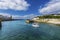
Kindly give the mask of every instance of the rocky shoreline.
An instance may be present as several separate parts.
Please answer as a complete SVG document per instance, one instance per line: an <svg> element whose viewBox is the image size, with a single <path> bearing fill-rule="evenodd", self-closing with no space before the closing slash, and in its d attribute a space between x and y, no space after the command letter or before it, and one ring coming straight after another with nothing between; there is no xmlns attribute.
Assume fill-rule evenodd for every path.
<svg viewBox="0 0 60 40"><path fill-rule="evenodd" d="M42 23L40 22L49 23L56 24L60 24L60 19L37 19L39 20L35 19L37 20L27 20L28 22L32 22L30 21L35 22Z"/></svg>

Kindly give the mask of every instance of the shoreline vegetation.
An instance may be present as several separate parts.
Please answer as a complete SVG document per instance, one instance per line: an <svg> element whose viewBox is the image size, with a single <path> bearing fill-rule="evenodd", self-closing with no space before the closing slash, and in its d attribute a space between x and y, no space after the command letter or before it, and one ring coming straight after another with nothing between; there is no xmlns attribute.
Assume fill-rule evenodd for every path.
<svg viewBox="0 0 60 40"><path fill-rule="evenodd" d="M40 22L46 23L57 24L59 25L60 23L60 14L51 14L47 15L39 16L33 18L30 20L26 20L27 23L31 22L29 23L34 22L42 23Z"/></svg>

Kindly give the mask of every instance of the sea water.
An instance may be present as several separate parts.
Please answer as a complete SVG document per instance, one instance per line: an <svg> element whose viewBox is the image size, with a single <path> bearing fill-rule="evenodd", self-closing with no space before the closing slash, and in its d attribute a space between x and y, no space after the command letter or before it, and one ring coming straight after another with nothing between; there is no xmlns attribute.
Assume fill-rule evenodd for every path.
<svg viewBox="0 0 60 40"><path fill-rule="evenodd" d="M60 26L55 25L51 24L43 23L39 23L39 27L33 27L32 24L29 24L25 23L25 20L19 20L15 21L8 21L2 22L2 26L0 28L0 40L60 40Z"/></svg>

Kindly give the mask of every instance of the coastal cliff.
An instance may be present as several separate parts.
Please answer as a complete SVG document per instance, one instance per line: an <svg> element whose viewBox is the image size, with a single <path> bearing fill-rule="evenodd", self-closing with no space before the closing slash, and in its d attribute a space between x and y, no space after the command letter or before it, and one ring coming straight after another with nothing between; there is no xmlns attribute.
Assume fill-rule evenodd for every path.
<svg viewBox="0 0 60 40"><path fill-rule="evenodd" d="M60 13L59 15L55 14L52 14L48 15L38 16L31 19L32 20L34 21L32 22L38 22L41 23L39 22L49 23L56 24L60 24ZM30 21L30 20L29 19L29 21Z"/></svg>
<svg viewBox="0 0 60 40"><path fill-rule="evenodd" d="M35 20L33 21L40 22L50 23L55 24L60 24L60 19L38 19L40 20Z"/></svg>

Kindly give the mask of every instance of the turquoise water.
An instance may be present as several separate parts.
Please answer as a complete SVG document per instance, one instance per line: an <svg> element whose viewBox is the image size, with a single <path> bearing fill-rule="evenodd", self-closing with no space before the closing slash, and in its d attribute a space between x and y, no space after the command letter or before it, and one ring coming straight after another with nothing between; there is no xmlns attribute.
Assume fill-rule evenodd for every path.
<svg viewBox="0 0 60 40"><path fill-rule="evenodd" d="M38 25L41 27L35 28L31 26L33 25L29 24L27 24L26 25L25 20L21 20L17 21L10 21L2 22L2 27L0 27L0 40L60 40L60 26L55 25L51 24L41 23Z"/></svg>

